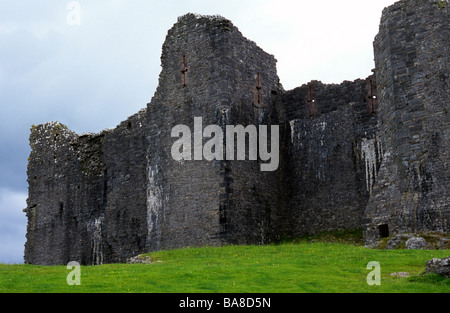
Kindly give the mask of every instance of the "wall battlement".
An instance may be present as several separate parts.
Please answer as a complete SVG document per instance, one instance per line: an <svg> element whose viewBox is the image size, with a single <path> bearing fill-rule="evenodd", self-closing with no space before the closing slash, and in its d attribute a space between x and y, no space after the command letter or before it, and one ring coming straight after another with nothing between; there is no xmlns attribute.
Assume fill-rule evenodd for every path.
<svg viewBox="0 0 450 313"><path fill-rule="evenodd" d="M374 41L375 71L368 78L328 85L315 80L290 91L284 91L277 75L275 58L244 37L232 22L223 17L186 14L169 30L162 49L159 85L150 103L142 110L112 129L95 134L78 135L57 122L32 127L30 138L31 151L28 168L29 194L26 211L28 222L25 262L33 264L66 264L74 259L85 265L120 262L143 252L191 246L235 244L265 244L287 238L324 231L363 228L367 244L372 245L387 233L427 231L450 232L449 184L449 115L448 5L438 1L403 0L384 10L378 34ZM279 168L272 172L260 172L260 161L230 161L226 160L176 161L171 157L172 127L187 124L194 133L194 117L202 117L203 125L280 125Z"/></svg>

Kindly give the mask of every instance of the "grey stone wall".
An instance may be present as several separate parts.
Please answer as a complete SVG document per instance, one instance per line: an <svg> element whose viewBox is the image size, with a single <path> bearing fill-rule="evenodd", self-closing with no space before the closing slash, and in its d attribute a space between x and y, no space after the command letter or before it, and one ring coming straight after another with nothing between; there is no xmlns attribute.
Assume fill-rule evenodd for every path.
<svg viewBox="0 0 450 313"><path fill-rule="evenodd" d="M449 177L449 159L450 121L448 113L449 108L449 28L449 9L447 1L420 1L411 0L398 2L384 11L381 21L379 33L375 39L374 44L379 101L379 109L380 137L385 147L384 159L374 191L365 213L365 237L368 244L376 242L381 237L380 224L391 235L406 232L435 231L448 233L450 224Z"/></svg>
<svg viewBox="0 0 450 313"><path fill-rule="evenodd" d="M354 229L360 227L363 211L369 198L381 160L381 146L376 138L377 125L376 112L369 108L368 92L366 88L375 77L371 76L365 80L327 85L315 81L283 94L282 100L285 104L289 123L288 144L288 164L286 173L287 211L289 216L290 236L296 236L330 230Z"/></svg>
<svg viewBox="0 0 450 313"><path fill-rule="evenodd" d="M278 78L276 74L276 60L244 37L231 22L221 17L206 17L189 14L180 18L170 31L163 48L162 61L163 68L158 89L148 108L148 122L151 126L149 137L148 164L151 180L149 187L149 218L152 222L151 249L157 249L210 244L259 242L264 241L269 228L272 213L267 208L274 207L278 192L277 173L260 174L259 165L256 161L228 161L224 160L202 161L174 161L170 155L171 145L175 139L171 138L171 129L178 124L188 125L194 134L194 117L202 117L203 128L209 125L219 125L224 131L227 125L270 125L276 121L276 111L271 102L271 94L278 91Z"/></svg>
<svg viewBox="0 0 450 313"><path fill-rule="evenodd" d="M103 211L97 217L101 233L100 252L104 263L119 262L125 262L127 258L134 256L146 250L148 244L147 239L147 215L144 209L147 202L146 185L147 187L146 157L148 126L146 119L146 111L145 109L125 120L113 130L105 134L103 149L103 158L104 162L102 194L97 196L102 199Z"/></svg>
<svg viewBox="0 0 450 313"><path fill-rule="evenodd" d="M376 73L366 78L340 84L324 84L316 80L288 92L282 89L276 71L276 59L243 36L229 20L219 16L201 16L190 14L180 17L168 33L162 51L159 85L148 106L113 129L94 134L77 135L59 123L54 122L32 127L30 137L31 152L27 169L29 189L26 211L28 222L25 262L33 264L64 264L76 260L83 264L96 264L120 262L143 252L191 246L234 244L263 244L320 231L362 228L367 244L376 243L381 237L406 232L449 232L449 116L448 4L441 1L403 0L384 10L375 44ZM201 133L209 125L220 126L225 139L227 125L279 126L279 163L276 171L261 171L262 160L245 160L195 160L195 122L196 117L202 119ZM172 128L178 125L186 125L191 133L191 160L174 160L171 147L179 138L172 138ZM224 140L223 150L237 149ZM201 137L202 146L210 139Z"/></svg>
<svg viewBox="0 0 450 313"><path fill-rule="evenodd" d="M70 143L78 137L61 124L57 123L49 123L32 127L30 136L31 152L27 171L28 175L29 193L26 212L28 220L27 239L25 247L25 262L33 264L44 264L63 263L68 259L71 248L68 239L69 234L77 233L76 217L66 210L69 196L67 192L69 181L68 175L70 169L78 165L79 174L73 179L80 182L80 189L75 189L75 193L83 187L83 192L89 193L85 185L81 186L83 179L81 172L81 164L76 164L76 151ZM82 249L82 246L75 249Z"/></svg>
<svg viewBox="0 0 450 313"><path fill-rule="evenodd" d="M70 261L76 260L83 264L96 264L125 261L129 257L146 250L146 236L145 213L141 209L146 203L146 181L145 166L146 162L145 111L141 111L120 124L116 129L104 131L98 134L85 134L80 136L70 131L62 124L54 122L32 127L30 141L32 150L29 158L28 173L29 193L26 212L28 219L27 240L25 248L25 262L33 264L66 264Z"/></svg>

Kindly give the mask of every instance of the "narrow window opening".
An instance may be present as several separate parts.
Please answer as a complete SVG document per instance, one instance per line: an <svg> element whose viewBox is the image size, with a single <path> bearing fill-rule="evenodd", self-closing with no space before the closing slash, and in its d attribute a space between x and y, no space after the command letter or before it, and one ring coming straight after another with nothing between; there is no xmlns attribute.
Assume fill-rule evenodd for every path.
<svg viewBox="0 0 450 313"><path fill-rule="evenodd" d="M307 89L307 94L306 98L308 106L308 113L310 118L314 118L318 113L316 106L316 99L317 101L316 95L313 84L309 83L308 82Z"/></svg>
<svg viewBox="0 0 450 313"><path fill-rule="evenodd" d="M64 204L63 202L59 202L59 215L62 216L64 208Z"/></svg>
<svg viewBox="0 0 450 313"><path fill-rule="evenodd" d="M383 225L379 225L378 227L380 238L385 238L389 237L389 229L388 224L381 224Z"/></svg>
<svg viewBox="0 0 450 313"><path fill-rule="evenodd" d="M181 65L181 70L180 68L181 74L181 83L182 87L186 87L187 85L187 76L188 68L186 55L184 55L182 56Z"/></svg>
<svg viewBox="0 0 450 313"><path fill-rule="evenodd" d="M366 84L366 100L368 104L368 105L367 109L370 114L374 114L377 112L378 106L377 92L376 83L373 79L367 79Z"/></svg>
<svg viewBox="0 0 450 313"><path fill-rule="evenodd" d="M256 80L255 84L254 97L254 103L259 107L263 105L263 89L261 81L261 74L258 72L255 76Z"/></svg>

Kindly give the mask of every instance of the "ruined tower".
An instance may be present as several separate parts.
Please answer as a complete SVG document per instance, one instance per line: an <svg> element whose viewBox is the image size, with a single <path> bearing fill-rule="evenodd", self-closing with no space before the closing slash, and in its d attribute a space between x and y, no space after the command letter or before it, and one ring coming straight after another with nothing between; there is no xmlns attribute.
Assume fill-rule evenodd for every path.
<svg viewBox="0 0 450 313"><path fill-rule="evenodd" d="M176 161L171 156L171 147L174 140L171 136L171 129L178 124L187 125L194 134L194 118L201 118L203 126L196 131L202 132L207 125L219 125L224 131L226 125L270 125L277 122L277 111L270 97L279 90L275 58L262 50L254 43L244 38L237 28L228 20L219 16L202 16L187 14L179 19L170 31L163 46L162 67L157 91L147 108L147 122L150 127L148 134L147 164L148 182L147 189L148 249L159 249L210 244L268 242L276 216L269 208L274 207L278 200L278 172L261 172L257 161L201 160L184 160Z"/></svg>
<svg viewBox="0 0 450 313"><path fill-rule="evenodd" d="M371 244L376 243L380 238L401 233L434 232L450 232L450 196L449 192L450 172L450 120L448 112L450 108L449 51L450 26L448 22L449 18L449 7L447 1L425 1L411 0L398 2L385 10L381 19L380 30L374 41L374 45L379 102L378 119L380 127L379 133L384 149L383 161L369 202L365 212L364 228L366 243Z"/></svg>

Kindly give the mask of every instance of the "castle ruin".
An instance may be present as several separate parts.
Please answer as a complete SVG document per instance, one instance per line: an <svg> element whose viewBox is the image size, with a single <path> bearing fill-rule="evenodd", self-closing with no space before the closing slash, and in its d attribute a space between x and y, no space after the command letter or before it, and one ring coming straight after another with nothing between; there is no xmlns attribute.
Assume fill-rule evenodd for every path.
<svg viewBox="0 0 450 313"><path fill-rule="evenodd" d="M263 244L323 231L362 228L367 246L375 245L380 238L405 233L450 231L450 187L449 50L449 7L446 1L424 0L401 0L383 11L379 32L374 41L375 70L368 78L328 85L316 80L289 91L284 90L277 75L276 59L245 38L229 20L219 16L184 15L169 31L162 49L162 69L157 90L148 106L113 129L94 134L77 135L62 124L54 122L32 127L30 138L31 152L27 171L29 187L26 212L28 223L24 262L32 264L66 264L73 259L83 264L123 262L128 258L144 252L193 246L236 244ZM260 171L261 160L176 160L171 156L172 128L181 124L189 126L194 134L194 117L201 117L204 125L256 125L279 125L279 165L276 171Z"/></svg>

